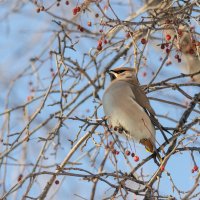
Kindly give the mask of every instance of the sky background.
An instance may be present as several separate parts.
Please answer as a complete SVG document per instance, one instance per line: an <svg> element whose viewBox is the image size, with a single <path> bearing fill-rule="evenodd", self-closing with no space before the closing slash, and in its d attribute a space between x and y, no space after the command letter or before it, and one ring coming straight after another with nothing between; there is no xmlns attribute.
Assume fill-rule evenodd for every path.
<svg viewBox="0 0 200 200"><path fill-rule="evenodd" d="M1 48L0 72L1 73L0 86L1 91L0 98L0 113L4 112L6 104L5 100L7 96L10 85L22 71L27 70L24 76L17 79L9 95L8 106L9 109L25 103L28 96L33 95L35 98L43 93L39 91L35 92L31 92L29 81L33 82L33 87L40 89L45 89L49 86L51 79L51 68L56 69L54 58L49 58L49 51L57 49L58 46L55 37L55 33L59 28L57 24L53 22L55 18L46 12L37 13L35 5L28 1L10 1L4 0L0 2L0 44ZM179 189L184 191L190 189L193 185L196 174L192 174L193 162L189 153L184 152L172 156L165 169L169 171ZM74 177L57 177L61 184L52 186L51 195L58 191L52 198L61 200L68 199L80 200L80 196L88 199L93 183L84 181L80 178ZM82 122L67 120L66 123L67 128L63 127L60 132L61 145L55 152L55 146L50 145L45 155L49 157L44 164L51 165L62 161L71 148L68 139L74 139ZM52 119L50 124L39 131L31 137L31 145L23 146L15 149L7 161L9 163L21 163L23 159L22 149L27 147L26 164L35 163L42 147L42 143L38 141L38 137L45 137L48 131L52 129L56 124L56 120ZM148 59L140 71L138 76L141 84L146 84L151 80L153 71L159 67L161 63L160 59L164 58L164 54L157 45L159 43L155 42L149 42L144 54ZM81 62L83 54L88 52L91 48L95 48L99 37L93 38L88 38L78 32L70 36L79 43L75 47L76 51L68 50L66 55ZM94 146L92 141L89 141L86 147L83 151L77 151L70 161L77 161L82 164L78 167L86 169L92 172L97 173L100 162L106 150L101 148L94 167L91 161L88 157L83 155ZM15 166L11 165L6 168L1 167L1 179L6 174L6 189L7 191L17 182L17 178L22 171L24 175L28 174L32 170L31 166ZM168 115L178 120L183 113L184 109L151 100L151 104L157 114ZM154 97L176 102L185 105L188 101L184 96L179 94L175 90L167 89L147 94L150 97ZM111 1L112 5L120 19L125 19L133 10L137 10L143 4L137 1L132 8L128 6L127 1L123 4L119 4L120 0L115 2ZM14 133L20 131L24 126L26 121L23 110L20 109L12 113L9 133ZM96 105L92 96L73 112L71 116L90 117ZM155 82L157 82L165 78L178 75L182 72L180 66L174 61L173 56L169 59L174 63L164 67ZM49 12L68 19L73 19L72 9L76 4L73 0L68 7L62 0L60 7L53 6ZM39 177L28 195L32 196L37 196L48 180L50 176L45 175ZM169 194L173 194L171 185L167 173L163 173L160 185L162 195ZM60 108L57 106L46 106L44 108L31 128L43 120L52 113ZM102 199L105 191L107 196L113 192L109 187L99 181L96 195L96 199ZM88 20L93 20L95 12L87 12L75 20L85 28ZM140 144L132 142L141 160L145 158L149 155ZM131 171L125 162L122 153L118 157L118 168L124 171ZM8 199L20 199L28 183L28 180L19 190L8 197ZM157 168L153 162L149 162L143 169L148 174L153 173ZM40 105L40 101L36 101L27 108L28 115L34 112L36 108ZM192 96L199 91L199 87L187 87L185 90ZM160 118L159 121L165 126L174 127L175 124L165 119ZM109 172L116 171L111 162L107 162L104 169ZM4 116L1 117L2 134L5 140L7 132L4 128ZM55 93L47 103L53 103L60 95ZM108 56L102 63L102 67L98 70L103 71L104 67L110 59ZM122 65L125 58L121 58L112 68ZM98 118L105 116L101 107L98 111ZM158 142L162 144L163 140L158 131L157 137ZM200 164L199 155L194 151L197 164ZM82 98L91 92L91 87L83 94ZM35 63L31 60L41 56L40 61ZM188 78L178 80L183 83L190 81ZM194 119L198 114L193 113L189 119ZM43 1L46 8L52 3ZM195 141L191 146L199 146L199 142ZM121 32L117 37L124 37L125 33ZM130 158L130 163L134 166L137 164ZM106 78L106 87L109 83L109 75ZM81 84L86 84L88 80L82 79ZM99 95L101 99L104 90L100 90ZM162 34L154 34L155 37L161 38ZM96 133L102 133L103 129L99 128ZM66 84L66 88L71 84L70 79ZM34 71L39 67L38 76ZM91 150L91 155L95 155L95 150ZM89 73L92 77L93 70L91 68ZM86 131L81 131L81 135L85 135ZM90 62L86 56L85 63ZM143 72L147 72L147 76L143 76ZM98 30L98 25L92 28ZM133 65L133 58L129 63ZM141 198L134 195L137 200ZM130 194L129 199L134 198ZM102 54L99 59L106 55ZM176 191L174 195L178 198ZM98 142L98 137L94 137ZM14 138L8 140L12 142ZM1 148L5 151L5 146ZM83 87L78 85L76 88ZM55 167L50 169L54 171ZM189 133L194 134L191 130ZM0 192L2 194L2 186Z"/></svg>

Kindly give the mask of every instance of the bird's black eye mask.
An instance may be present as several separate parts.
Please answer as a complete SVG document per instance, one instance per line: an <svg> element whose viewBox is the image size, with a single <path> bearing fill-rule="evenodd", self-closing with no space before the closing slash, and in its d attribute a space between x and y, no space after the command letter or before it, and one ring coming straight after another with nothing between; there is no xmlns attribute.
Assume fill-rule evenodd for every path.
<svg viewBox="0 0 200 200"><path fill-rule="evenodd" d="M120 74L126 71L127 70L121 70L117 71L113 70L110 70L109 73L111 81L112 81L118 77L115 75Z"/></svg>
<svg viewBox="0 0 200 200"><path fill-rule="evenodd" d="M120 70L116 71L114 70L110 70L110 71L115 73L120 74L126 71L127 70Z"/></svg>

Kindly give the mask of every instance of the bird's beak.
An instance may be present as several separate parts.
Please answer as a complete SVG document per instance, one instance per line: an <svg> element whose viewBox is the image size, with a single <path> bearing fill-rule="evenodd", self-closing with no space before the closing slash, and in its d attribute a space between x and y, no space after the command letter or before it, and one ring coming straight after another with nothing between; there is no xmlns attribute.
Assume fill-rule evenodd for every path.
<svg viewBox="0 0 200 200"><path fill-rule="evenodd" d="M115 79L117 78L115 77L117 77L115 72L111 70L108 70L107 72L110 76L111 81Z"/></svg>
<svg viewBox="0 0 200 200"><path fill-rule="evenodd" d="M108 74L113 70L106 70L106 74L107 72Z"/></svg>
<svg viewBox="0 0 200 200"><path fill-rule="evenodd" d="M107 71L108 74L112 74L114 72L111 70L107 70Z"/></svg>

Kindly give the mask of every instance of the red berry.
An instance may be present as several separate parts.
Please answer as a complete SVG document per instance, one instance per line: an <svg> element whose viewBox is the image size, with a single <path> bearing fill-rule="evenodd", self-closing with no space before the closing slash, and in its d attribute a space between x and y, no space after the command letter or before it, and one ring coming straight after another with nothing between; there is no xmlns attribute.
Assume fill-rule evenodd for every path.
<svg viewBox="0 0 200 200"><path fill-rule="evenodd" d="M18 182L22 180L23 176L21 173L18 177Z"/></svg>
<svg viewBox="0 0 200 200"><path fill-rule="evenodd" d="M183 34L182 30L178 29L178 31L177 31L179 36L181 37Z"/></svg>
<svg viewBox="0 0 200 200"><path fill-rule="evenodd" d="M142 75L144 77L146 77L147 73L145 72L143 72Z"/></svg>
<svg viewBox="0 0 200 200"><path fill-rule="evenodd" d="M137 162L139 161L139 157L138 156L134 156L134 161Z"/></svg>
<svg viewBox="0 0 200 200"><path fill-rule="evenodd" d="M171 40L171 36L168 34L167 36L166 34L166 39L167 41Z"/></svg>
<svg viewBox="0 0 200 200"><path fill-rule="evenodd" d="M131 153L131 156L134 157L135 155L135 153Z"/></svg>
<svg viewBox="0 0 200 200"><path fill-rule="evenodd" d="M37 14L38 13L40 12L40 8L38 7L36 10Z"/></svg>
<svg viewBox="0 0 200 200"><path fill-rule="evenodd" d="M56 180L55 183L57 186L59 184L59 180Z"/></svg>
<svg viewBox="0 0 200 200"><path fill-rule="evenodd" d="M98 46L102 46L102 40L99 40L98 42Z"/></svg>
<svg viewBox="0 0 200 200"><path fill-rule="evenodd" d="M114 131L117 131L118 129L118 127L116 125L114 128Z"/></svg>
<svg viewBox="0 0 200 200"><path fill-rule="evenodd" d="M142 44L146 44L147 42L145 38L142 38L141 41Z"/></svg>
<svg viewBox="0 0 200 200"><path fill-rule="evenodd" d="M195 165L193 168L194 171L198 171L198 166Z"/></svg>
<svg viewBox="0 0 200 200"><path fill-rule="evenodd" d="M82 33L84 30L84 29L81 25L80 30Z"/></svg>
<svg viewBox="0 0 200 200"><path fill-rule="evenodd" d="M97 48L98 51L101 51L102 50L102 46L100 45L98 45Z"/></svg>
<svg viewBox="0 0 200 200"><path fill-rule="evenodd" d="M33 100L34 97L30 95L27 97L27 100L28 102L32 100Z"/></svg>
<svg viewBox="0 0 200 200"><path fill-rule="evenodd" d="M97 14L96 12L95 17L98 18L99 16L98 12Z"/></svg>
<svg viewBox="0 0 200 200"><path fill-rule="evenodd" d="M87 24L89 26L93 25L92 24L91 21L88 21Z"/></svg>
<svg viewBox="0 0 200 200"><path fill-rule="evenodd" d="M166 49L166 53L169 54L170 53L170 49Z"/></svg>
<svg viewBox="0 0 200 200"><path fill-rule="evenodd" d="M107 40L105 38L104 43L105 44L107 44Z"/></svg>
<svg viewBox="0 0 200 200"><path fill-rule="evenodd" d="M128 157L130 155L130 151L128 150L126 150L125 153Z"/></svg>
<svg viewBox="0 0 200 200"><path fill-rule="evenodd" d="M119 155L120 152L116 150L115 154L118 155Z"/></svg>
<svg viewBox="0 0 200 200"><path fill-rule="evenodd" d="M77 12L77 8L76 6L73 10L73 15L76 15L78 11Z"/></svg>
<svg viewBox="0 0 200 200"><path fill-rule="evenodd" d="M179 55L177 53L175 56L175 59L179 59Z"/></svg>
<svg viewBox="0 0 200 200"><path fill-rule="evenodd" d="M65 4L68 5L69 5L69 1L66 1Z"/></svg>
<svg viewBox="0 0 200 200"><path fill-rule="evenodd" d="M79 6L75 8L77 9L77 12L80 12L81 8Z"/></svg>
<svg viewBox="0 0 200 200"><path fill-rule="evenodd" d="M165 49L165 44L161 44L161 49Z"/></svg>
<svg viewBox="0 0 200 200"><path fill-rule="evenodd" d="M161 171L164 171L165 167L162 165L160 168Z"/></svg>

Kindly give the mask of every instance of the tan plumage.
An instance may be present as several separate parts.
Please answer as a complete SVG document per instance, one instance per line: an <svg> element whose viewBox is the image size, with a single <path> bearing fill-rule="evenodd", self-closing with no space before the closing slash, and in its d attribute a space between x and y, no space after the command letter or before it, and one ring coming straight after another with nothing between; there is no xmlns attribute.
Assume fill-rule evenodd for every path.
<svg viewBox="0 0 200 200"><path fill-rule="evenodd" d="M178 39L176 40L175 41L175 46L177 49L177 50L181 52L181 58L184 62L185 63L181 62L179 66L182 71L187 74L192 74L197 73L197 74L191 77L194 82L200 83L200 74L198 73L200 70L200 49L198 43L198 41L196 41L194 35L191 31L191 27L184 25L186 26L180 25L178 28L177 33L176 30L174 28L174 24L168 24L170 25L165 25L165 27L166 31L164 32L166 37L167 34L172 36L177 35L178 35Z"/></svg>
<svg viewBox="0 0 200 200"><path fill-rule="evenodd" d="M134 139L144 145L146 149L152 152L155 150L155 129L154 125L161 128L161 126L155 117L155 113L149 102L149 101L145 93L140 86L135 73L134 69L130 68L118 68L110 71L109 73L111 77L111 82L109 86L106 90L103 96L103 101L102 99L104 111L108 119L110 124L114 127L122 127L130 138Z"/></svg>

